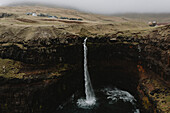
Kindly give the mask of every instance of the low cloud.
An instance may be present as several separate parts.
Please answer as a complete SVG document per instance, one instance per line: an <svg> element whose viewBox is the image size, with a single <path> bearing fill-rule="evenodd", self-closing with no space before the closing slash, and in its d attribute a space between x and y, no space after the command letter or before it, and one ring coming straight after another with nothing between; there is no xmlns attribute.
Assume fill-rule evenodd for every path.
<svg viewBox="0 0 170 113"><path fill-rule="evenodd" d="M39 4L58 6L63 7L67 7L76 9L87 12L103 14L107 14L122 13L127 13L131 12L135 13L170 13L170 9L169 4L170 4L170 0L36 0L36 3L41 3ZM1 6L3 6L11 4L30 3L35 3L35 0L1 0L0 3Z"/></svg>

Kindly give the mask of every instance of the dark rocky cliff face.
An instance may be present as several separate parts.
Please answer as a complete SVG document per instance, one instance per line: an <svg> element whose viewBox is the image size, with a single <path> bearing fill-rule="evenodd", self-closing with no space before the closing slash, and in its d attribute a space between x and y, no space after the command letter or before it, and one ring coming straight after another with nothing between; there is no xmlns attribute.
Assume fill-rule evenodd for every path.
<svg viewBox="0 0 170 113"><path fill-rule="evenodd" d="M7 36L3 35L4 37L0 43L0 56L4 63L6 58L12 60L1 66L0 92L0 110L2 113L15 112L13 113L25 112L34 113L43 112L45 113L50 110L53 111L57 105L58 105L67 97L71 96L79 87L83 80L81 75L83 72L81 67L83 66L83 52L82 43L85 37L80 37L76 35L68 34L63 38L59 37L35 38L27 41L19 40L12 40ZM108 83L109 80L116 85L129 91L141 98L141 103L143 103L145 109L152 113L155 112L166 112L168 107L167 105L166 96L169 96L170 68L169 50L170 36L170 25L155 29L148 34L142 36L140 34L133 34L130 36L123 35L122 31L120 35L105 35L101 37L88 37L88 46L89 72L92 73L92 80L94 86L100 83ZM9 62L12 62L12 68L8 69ZM163 97L165 105L161 105ZM134 89L139 90L137 95ZM157 94L159 98L154 98ZM167 95L165 96L159 96L160 95ZM11 78L8 78L9 74Z"/></svg>

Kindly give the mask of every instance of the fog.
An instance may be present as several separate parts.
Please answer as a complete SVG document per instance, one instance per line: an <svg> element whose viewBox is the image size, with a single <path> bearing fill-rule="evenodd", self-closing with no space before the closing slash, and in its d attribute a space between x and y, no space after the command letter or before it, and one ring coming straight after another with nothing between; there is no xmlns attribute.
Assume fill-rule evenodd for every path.
<svg viewBox="0 0 170 113"><path fill-rule="evenodd" d="M5 6L13 4L27 3L31 4L38 3L45 5L59 6L62 7L72 8L87 12L103 14L107 14L122 13L170 13L170 0L36 0L36 3L35 0L0 0L0 6Z"/></svg>

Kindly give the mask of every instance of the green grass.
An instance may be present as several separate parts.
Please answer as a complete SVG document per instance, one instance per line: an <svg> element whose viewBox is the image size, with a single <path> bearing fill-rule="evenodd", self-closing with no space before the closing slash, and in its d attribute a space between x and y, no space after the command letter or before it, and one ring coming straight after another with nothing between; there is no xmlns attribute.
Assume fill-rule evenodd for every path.
<svg viewBox="0 0 170 113"><path fill-rule="evenodd" d="M25 73L19 73L19 71L21 67L21 63L20 62L8 59L1 59L0 57L0 76L7 78L22 78L24 74Z"/></svg>

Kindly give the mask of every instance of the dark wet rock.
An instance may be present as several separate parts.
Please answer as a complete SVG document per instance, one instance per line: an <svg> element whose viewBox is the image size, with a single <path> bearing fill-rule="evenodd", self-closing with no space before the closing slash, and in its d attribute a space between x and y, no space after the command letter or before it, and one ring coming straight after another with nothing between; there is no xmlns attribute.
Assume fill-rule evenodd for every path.
<svg viewBox="0 0 170 113"><path fill-rule="evenodd" d="M155 95L153 94L155 93L160 93L160 89L156 89L152 91L151 90L151 94Z"/></svg>

